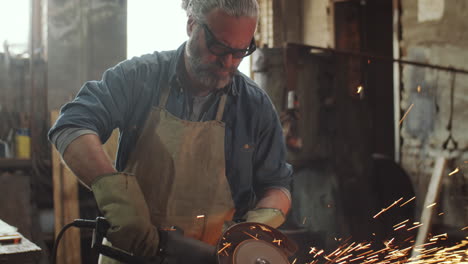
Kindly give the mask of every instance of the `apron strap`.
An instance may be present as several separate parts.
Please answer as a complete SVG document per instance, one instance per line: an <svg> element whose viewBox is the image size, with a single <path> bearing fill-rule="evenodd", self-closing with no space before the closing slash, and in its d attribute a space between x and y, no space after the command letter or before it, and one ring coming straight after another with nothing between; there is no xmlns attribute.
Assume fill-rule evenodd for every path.
<svg viewBox="0 0 468 264"><path fill-rule="evenodd" d="M171 88L171 84L167 84L163 89L159 99L158 107L163 108L165 109L170 92Z"/></svg>
<svg viewBox="0 0 468 264"><path fill-rule="evenodd" d="M224 110L227 98L227 94L225 92L221 97L218 107L217 113L216 116L216 121L222 122L223 113L224 115Z"/></svg>

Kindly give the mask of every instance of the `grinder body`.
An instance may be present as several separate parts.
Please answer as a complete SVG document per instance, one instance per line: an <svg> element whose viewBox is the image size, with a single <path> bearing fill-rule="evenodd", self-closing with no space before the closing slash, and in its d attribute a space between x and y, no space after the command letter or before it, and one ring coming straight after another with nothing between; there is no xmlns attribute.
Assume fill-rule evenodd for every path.
<svg viewBox="0 0 468 264"><path fill-rule="evenodd" d="M297 250L297 245L278 230L264 224L247 222L236 224L227 229L220 238L216 246L210 245L198 240L185 236L182 230L177 228L165 229L159 230L160 240L160 250L158 256L151 258L144 258L132 255L130 253L114 248L102 245L102 241L109 226L105 219L97 222L93 237L93 242L92 247L97 249L99 253L124 263L151 264L179 264L183 263L200 264L289 264L289 259Z"/></svg>

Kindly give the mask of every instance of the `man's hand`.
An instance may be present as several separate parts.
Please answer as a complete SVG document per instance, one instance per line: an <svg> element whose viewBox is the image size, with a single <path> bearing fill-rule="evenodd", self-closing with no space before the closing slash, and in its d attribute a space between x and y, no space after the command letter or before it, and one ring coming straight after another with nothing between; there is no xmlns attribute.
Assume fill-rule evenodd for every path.
<svg viewBox="0 0 468 264"><path fill-rule="evenodd" d="M287 189L277 188L271 188L266 191L262 198L257 204L256 208L250 211L248 211L244 218L245 218L247 222L255 222L265 224L270 226L276 228L283 224L285 220L285 216L289 210L291 205L291 201L289 192Z"/></svg>
<svg viewBox="0 0 468 264"><path fill-rule="evenodd" d="M100 210L104 215L111 226L107 232L106 236L113 246L131 253L138 256L147 257L152 257L158 254L159 236L157 228L150 221L149 210L135 176L122 173L115 173L98 177L91 185L91 187Z"/></svg>
<svg viewBox="0 0 468 264"><path fill-rule="evenodd" d="M258 208L247 212L245 216L246 220L246 222L253 222L265 224L274 228L276 228L283 224L285 220L285 217L281 210L273 208Z"/></svg>

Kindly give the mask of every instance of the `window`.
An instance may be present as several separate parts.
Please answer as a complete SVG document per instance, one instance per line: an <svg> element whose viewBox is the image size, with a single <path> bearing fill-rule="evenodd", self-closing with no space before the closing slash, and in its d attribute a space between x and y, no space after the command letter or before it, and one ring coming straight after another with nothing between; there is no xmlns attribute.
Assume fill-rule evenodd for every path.
<svg viewBox="0 0 468 264"><path fill-rule="evenodd" d="M138 56L156 51L170 50L177 49L182 43L188 39L186 28L187 17L184 9L182 9L180 0L133 0L127 2L127 58ZM239 66L239 70L250 77L250 58L246 57Z"/></svg>
<svg viewBox="0 0 468 264"><path fill-rule="evenodd" d="M18 55L28 52L30 21L30 0L0 0L0 10L2 10L0 17L0 52L5 52L4 45L6 44L10 53Z"/></svg>

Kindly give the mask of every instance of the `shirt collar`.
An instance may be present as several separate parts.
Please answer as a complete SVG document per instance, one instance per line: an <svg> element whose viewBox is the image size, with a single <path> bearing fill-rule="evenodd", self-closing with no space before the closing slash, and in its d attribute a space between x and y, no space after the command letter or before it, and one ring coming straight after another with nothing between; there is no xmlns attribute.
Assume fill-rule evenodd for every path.
<svg viewBox="0 0 468 264"><path fill-rule="evenodd" d="M185 41L176 51L175 55L172 59L169 66L169 83L173 85L175 84L180 86L180 82L178 77L178 73L177 69L178 69L180 63L183 63L183 58L185 50L186 45ZM236 75L240 73L236 73L233 78L233 79L226 87L222 89L225 93L230 94L234 96L238 96L238 89L236 83Z"/></svg>
<svg viewBox="0 0 468 264"><path fill-rule="evenodd" d="M183 58L186 44L186 42L184 42L176 51L175 55L172 59L169 66L169 83L172 84L177 84L179 83L178 78L178 74L177 69L180 62L184 60L181 59Z"/></svg>

